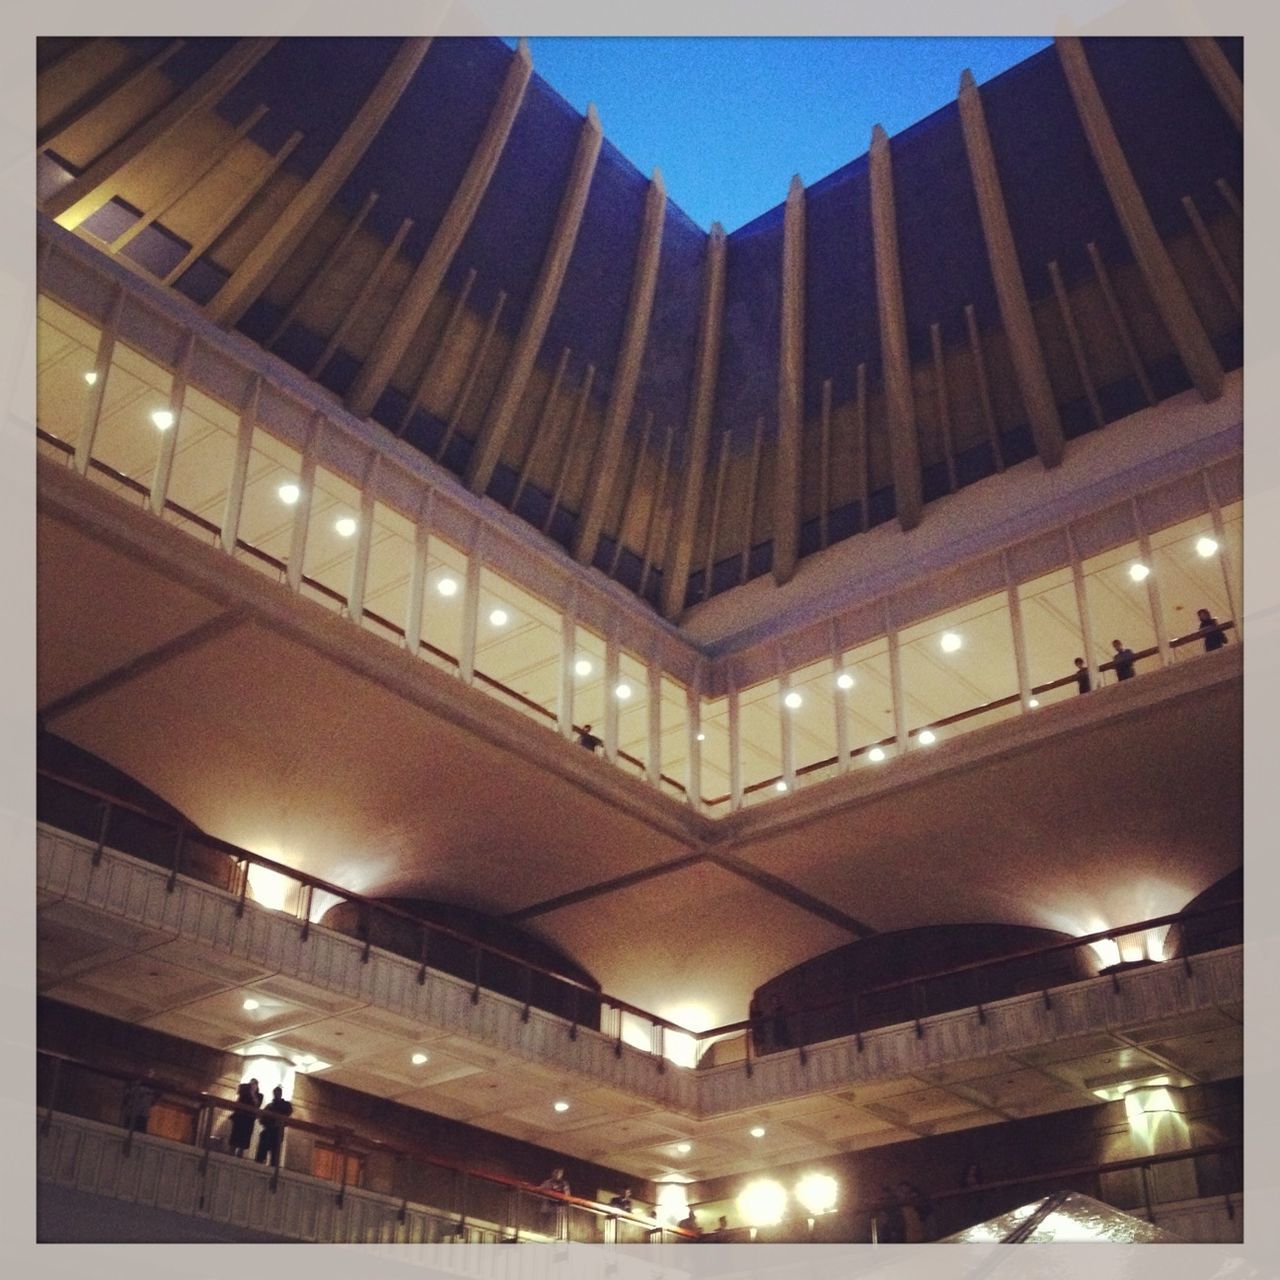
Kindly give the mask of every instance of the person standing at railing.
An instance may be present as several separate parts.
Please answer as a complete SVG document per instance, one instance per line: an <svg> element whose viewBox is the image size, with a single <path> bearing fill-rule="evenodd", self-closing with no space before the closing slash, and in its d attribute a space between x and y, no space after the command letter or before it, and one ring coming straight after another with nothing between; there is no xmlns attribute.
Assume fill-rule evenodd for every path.
<svg viewBox="0 0 1280 1280"><path fill-rule="evenodd" d="M1207 608L1201 608L1197 611L1200 631L1205 632L1204 639L1204 652L1211 652L1223 647L1229 642L1224 630Z"/></svg>
<svg viewBox="0 0 1280 1280"><path fill-rule="evenodd" d="M278 1168L283 1131L282 1119L292 1114L292 1105L284 1099L281 1086L274 1086L272 1102L268 1103L262 1114L261 1127L255 1158L257 1163L264 1163L269 1159L272 1168Z"/></svg>
<svg viewBox="0 0 1280 1280"><path fill-rule="evenodd" d="M1075 677L1079 694L1085 694L1091 691L1091 676L1084 658L1076 656L1074 663L1076 672Z"/></svg>
<svg viewBox="0 0 1280 1280"><path fill-rule="evenodd" d="M149 1083L154 1076L154 1070L148 1067L143 1078L131 1081L124 1094L122 1106L122 1125L130 1131L146 1133L148 1127L150 1112L158 1096L156 1091Z"/></svg>
<svg viewBox="0 0 1280 1280"><path fill-rule="evenodd" d="M541 1211L544 1218L548 1220L549 1234L553 1234L557 1240L567 1239L567 1207L563 1202L546 1198L541 1201ZM552 1170L550 1176L539 1185L539 1189L554 1192L564 1196L571 1195L570 1183L566 1177L564 1168L558 1166Z"/></svg>
<svg viewBox="0 0 1280 1280"><path fill-rule="evenodd" d="M234 1156L241 1157L251 1144L253 1132L256 1124L256 1116L244 1111L237 1111L231 1115L228 1148ZM238 1089L236 1101L245 1106L262 1109L263 1099L256 1077L241 1083Z"/></svg>
<svg viewBox="0 0 1280 1280"><path fill-rule="evenodd" d="M1118 639L1113 639L1112 646L1115 653L1113 664L1116 675L1118 681L1124 681L1133 677L1135 673L1134 669L1136 658L1134 651L1127 647Z"/></svg>
<svg viewBox="0 0 1280 1280"><path fill-rule="evenodd" d="M622 1193L613 1197L610 1201L610 1206L622 1212L630 1214L633 1210L632 1189L628 1186Z"/></svg>

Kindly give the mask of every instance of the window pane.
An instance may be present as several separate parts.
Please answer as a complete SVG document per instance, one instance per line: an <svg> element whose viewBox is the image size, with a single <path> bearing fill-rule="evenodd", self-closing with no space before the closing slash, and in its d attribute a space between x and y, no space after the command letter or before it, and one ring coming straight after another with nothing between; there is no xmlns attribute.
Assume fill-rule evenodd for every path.
<svg viewBox="0 0 1280 1280"><path fill-rule="evenodd" d="M1078 614L1072 569L1067 566L1020 585L1018 589L1026 648L1029 678L1036 700L1043 705L1079 695L1079 688L1074 679L1075 657L1085 658L1084 638ZM1067 677L1068 683L1052 689L1037 689L1041 686ZM1095 659L1102 662L1106 656L1099 651Z"/></svg>
<svg viewBox="0 0 1280 1280"><path fill-rule="evenodd" d="M843 691L843 706L849 728L849 744L854 767L873 766L895 753L891 671L887 638L881 637L845 652L841 672L850 677L853 683Z"/></svg>
<svg viewBox="0 0 1280 1280"><path fill-rule="evenodd" d="M699 716L700 730L704 736L700 746L701 791L704 803L713 811L723 811L730 804L730 758L728 724L728 698L723 697L715 699L702 699Z"/></svg>
<svg viewBox="0 0 1280 1280"><path fill-rule="evenodd" d="M504 699L547 727L555 727L559 690L562 640L559 615L550 607L486 567L482 568L479 616L477 627L476 669L511 691ZM488 692L499 692L486 685Z"/></svg>
<svg viewBox="0 0 1280 1280"><path fill-rule="evenodd" d="M644 774L647 762L648 738L648 702L647 671L640 659L624 651L620 653L619 682L613 693L618 702L619 744L619 760L629 772Z"/></svg>
<svg viewBox="0 0 1280 1280"><path fill-rule="evenodd" d="M88 401L91 396L99 334L98 328L46 297L39 297L37 308L36 352L38 387L37 419L40 427L72 446L77 443L84 424Z"/></svg>
<svg viewBox="0 0 1280 1280"><path fill-rule="evenodd" d="M789 717L792 728L792 757L798 785L811 784L834 775L838 768L836 732L837 697L840 693L830 659L824 659L792 673L790 693L800 698L800 705L786 707L783 712Z"/></svg>
<svg viewBox="0 0 1280 1280"><path fill-rule="evenodd" d="M424 585L422 635L424 649L420 651L426 659L449 670L456 670L461 649L464 591L467 557L460 549L432 533L428 545L428 566Z"/></svg>
<svg viewBox="0 0 1280 1280"><path fill-rule="evenodd" d="M373 509L373 529L364 595L362 625L398 643L402 642L408 607L409 585L414 565L416 529L412 521L383 502L375 502Z"/></svg>
<svg viewBox="0 0 1280 1280"><path fill-rule="evenodd" d="M775 796L776 781L782 773L781 758L780 692L777 680L768 680L739 693L740 758L742 765L742 780L745 804Z"/></svg>
<svg viewBox="0 0 1280 1280"><path fill-rule="evenodd" d="M136 483L128 486L91 468L90 473L95 479L138 498L149 489L158 455L161 433L169 411L172 378L169 372L124 344L117 343L114 349L93 449L93 458Z"/></svg>
<svg viewBox="0 0 1280 1280"><path fill-rule="evenodd" d="M662 705L661 718L661 751L662 789L682 799L686 796L688 749L688 708L686 691L684 687L664 675L661 680Z"/></svg>
<svg viewBox="0 0 1280 1280"><path fill-rule="evenodd" d="M166 505L165 518L178 523L188 532L207 541L216 537L222 523L235 457L239 423L238 413L194 388L188 386L176 430L176 446L167 494L168 503L182 508L200 519L193 522Z"/></svg>
<svg viewBox="0 0 1280 1280"><path fill-rule="evenodd" d="M584 729L590 726L593 734L602 740L604 736L604 696L605 646L603 638L580 624L575 627L576 639L574 654L574 693L573 716L575 728Z"/></svg>
<svg viewBox="0 0 1280 1280"><path fill-rule="evenodd" d="M1212 617L1221 622L1231 617L1218 539L1214 534L1212 517L1208 513L1151 535L1152 569L1159 588L1165 636L1172 640L1200 629L1198 610L1206 607ZM1173 649L1174 661L1182 661L1205 653L1203 641L1197 640Z"/></svg>
<svg viewBox="0 0 1280 1280"><path fill-rule="evenodd" d="M335 609L344 608L349 591L360 517L360 494L356 486L325 468L316 466L304 557L304 575L312 581L302 583L302 593Z"/></svg>
<svg viewBox="0 0 1280 1280"><path fill-rule="evenodd" d="M258 425L253 434L237 543L243 543L269 557L269 561L238 546L235 556L281 580L290 549L301 464L300 452L272 436Z"/></svg>
<svg viewBox="0 0 1280 1280"><path fill-rule="evenodd" d="M1133 577L1131 570L1142 563L1139 544L1133 541L1086 560L1083 565L1089 618L1099 663L1110 662L1114 656L1113 640L1117 639L1136 653L1156 648L1156 634L1152 619L1146 582ZM1137 674L1159 668L1159 658L1152 656L1138 661ZM1113 669L1102 673L1102 683L1113 683L1117 680Z"/></svg>

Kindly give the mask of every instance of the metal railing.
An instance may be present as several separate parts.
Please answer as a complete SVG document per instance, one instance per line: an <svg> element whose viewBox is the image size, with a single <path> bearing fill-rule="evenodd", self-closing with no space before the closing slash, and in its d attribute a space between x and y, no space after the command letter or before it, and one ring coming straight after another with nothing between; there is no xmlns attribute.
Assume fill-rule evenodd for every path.
<svg viewBox="0 0 1280 1280"><path fill-rule="evenodd" d="M1074 952L1085 957L1081 972L1066 975L1067 983L1109 972L1118 993L1120 976L1087 951L1108 942L1120 953L1119 940L1161 928L1218 918L1234 929L1243 902L1238 898L1037 946L1018 948L827 999L800 1003L783 1010L790 1044L778 1044L775 1010L697 1032L610 994L587 982L499 947L237 846L41 766L37 776L50 789L38 798L38 817L92 841L91 859L96 864L115 832L131 837L112 846L167 868L170 893L184 873L236 896L239 916L249 900L249 867L261 867L298 885L294 914L304 943L311 932L314 895L319 891L356 907L355 937L363 942L362 961L367 962L374 946L374 920L383 920L416 940L417 981L424 986L433 967L471 983L473 1004L486 989L520 1000L525 1022L534 1006L562 1020L570 1040L585 1026L611 1038L617 1057L626 1045L652 1057L659 1072L665 1069L667 1036L686 1037L706 1065L714 1065L702 1051L739 1036L742 1065L749 1076L755 1059L773 1051L798 1050L803 1064L808 1046L848 1035L863 1052L863 1033L876 1027L914 1022L917 1036L923 1035L922 1018L961 1008L973 1008L980 1023L985 1021L985 1004L1025 992L1030 981L1050 1008L1052 986L1063 984L1061 970L1045 982L1043 962ZM648 1047L623 1035L627 1018L650 1029ZM446 960L465 954L469 961L447 968L437 963L443 942L454 949ZM518 975L519 990L497 979ZM122 830L123 818L135 822L133 833ZM848 1030L833 1030L833 1021L847 1021ZM1000 975L1000 966L1013 966L1017 973ZM1190 973L1191 955L1182 955L1181 962ZM68 813L68 802L81 805L79 813ZM905 994L896 1006L884 997ZM939 985L952 984L939 1001ZM1023 989L1010 990L1012 976ZM151 848L138 847L145 834Z"/></svg>
<svg viewBox="0 0 1280 1280"><path fill-rule="evenodd" d="M272 1162L269 1189L277 1191L281 1163L289 1172L315 1175L311 1168L300 1168L286 1159L290 1149L283 1136L291 1132L323 1143L337 1156L331 1162L335 1204L343 1206L348 1189L361 1184L348 1181L352 1156L367 1170L369 1160L379 1157L386 1174L381 1187L363 1187L402 1199L402 1218L424 1173L434 1175L426 1180L446 1188L452 1204L429 1206L432 1215L455 1223L457 1239L466 1238L468 1223L483 1223L498 1231L501 1240L542 1239L602 1240L613 1243L662 1242L689 1238L687 1232L641 1213L624 1211L580 1196L560 1193L513 1177L446 1159L411 1143L386 1141L343 1126L324 1125L291 1116L280 1116L207 1092L195 1090L153 1074L146 1075L104 1067L61 1052L37 1049L37 1059L46 1069L38 1078L44 1097L38 1099L40 1136L49 1135L55 1114L79 1115L102 1122L107 1111L120 1115L122 1155L129 1156L136 1132L128 1122L126 1098L130 1089L142 1085L154 1096L150 1109L163 1102L180 1104L192 1113L190 1145L201 1150L200 1174L206 1175L211 1155L224 1147L217 1126L237 1114L249 1115L261 1124L265 1115L282 1130L279 1162ZM105 1096L100 1083L109 1085Z"/></svg>

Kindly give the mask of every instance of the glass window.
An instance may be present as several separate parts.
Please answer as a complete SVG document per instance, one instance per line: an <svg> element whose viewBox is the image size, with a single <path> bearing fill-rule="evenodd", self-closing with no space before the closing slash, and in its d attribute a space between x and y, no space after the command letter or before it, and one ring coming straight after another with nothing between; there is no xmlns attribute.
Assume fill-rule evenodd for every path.
<svg viewBox="0 0 1280 1280"><path fill-rule="evenodd" d="M1072 569L1067 566L1018 586L1029 678L1035 700L1042 705L1076 696L1081 692L1074 678L1076 657L1086 658L1082 626L1079 618ZM1065 678L1067 683L1051 689L1037 688ZM1108 655L1098 651L1095 661L1104 661Z"/></svg>
<svg viewBox="0 0 1280 1280"><path fill-rule="evenodd" d="M1156 633L1151 614L1148 589L1141 571L1152 567L1143 563L1138 542L1132 541L1085 560L1083 564L1089 620L1099 664L1110 662L1115 654L1113 641L1117 639L1136 653L1156 649ZM1159 658L1152 655L1137 661L1137 674L1159 668ZM1102 683L1107 684L1117 681L1114 669L1102 672Z"/></svg>
<svg viewBox="0 0 1280 1280"><path fill-rule="evenodd" d="M1230 619L1231 614L1218 538L1215 534L1211 515L1207 513L1150 535L1153 575L1158 584L1164 634L1171 640L1200 629L1198 610L1204 608L1219 622ZM1181 661L1205 652L1204 641L1196 640L1173 648L1174 661Z"/></svg>
<svg viewBox="0 0 1280 1280"><path fill-rule="evenodd" d="M89 474L99 481L131 496L136 501L149 491L157 459L162 431L172 429L170 406L172 379L170 372L123 344L115 343L92 453L93 458L111 468L118 475L110 476L91 468Z"/></svg>
<svg viewBox="0 0 1280 1280"><path fill-rule="evenodd" d="M781 753L781 696L777 679L770 679L739 692L740 754L744 803L753 803L776 795L782 772Z"/></svg>
<svg viewBox="0 0 1280 1280"><path fill-rule="evenodd" d="M687 693L683 686L664 675L661 679L662 708L661 713L661 789L682 799L686 797L688 749L688 714Z"/></svg>
<svg viewBox="0 0 1280 1280"><path fill-rule="evenodd" d="M277 578L281 577L289 554L297 501L301 462L299 451L268 434L261 426L256 426L253 434L242 505L236 557Z"/></svg>
<svg viewBox="0 0 1280 1280"><path fill-rule="evenodd" d="M364 595L362 625L397 642L402 640L408 609L409 586L415 562L416 529L413 522L396 510L381 502L375 502L373 509L373 529Z"/></svg>
<svg viewBox="0 0 1280 1280"><path fill-rule="evenodd" d="M360 518L360 492L356 486L328 469L317 466L315 470L309 522L304 554L304 580L301 593L336 609L345 607L349 590Z"/></svg>
<svg viewBox="0 0 1280 1280"><path fill-rule="evenodd" d="M619 656L619 677L613 693L618 703L618 732L619 760L629 771L644 774L647 765L649 705L646 668L639 658L623 650Z"/></svg>
<svg viewBox="0 0 1280 1280"><path fill-rule="evenodd" d="M448 670L456 670L461 651L467 556L463 551L433 533L428 542L428 566L424 581L421 654L428 660Z"/></svg>
<svg viewBox="0 0 1280 1280"><path fill-rule="evenodd" d="M235 460L239 423L238 414L195 388L188 387L184 397L181 415L175 429L178 434L167 494L166 519L179 523L190 533L205 540L213 540L220 531ZM175 507L194 516L194 520L177 511Z"/></svg>
<svg viewBox="0 0 1280 1280"><path fill-rule="evenodd" d="M1221 513L1224 528L1227 575L1237 616L1234 620L1239 621L1244 608L1243 577L1243 502L1237 501L1222 508Z"/></svg>
<svg viewBox="0 0 1280 1280"><path fill-rule="evenodd" d="M703 736L700 746L700 782L703 802L713 813L726 811L731 800L730 759L728 720L728 698L722 697L714 699L703 699L700 706L699 725Z"/></svg>
<svg viewBox="0 0 1280 1280"><path fill-rule="evenodd" d="M580 730L590 726L594 736L604 741L604 710L605 644L603 638L580 623L575 627L573 720L575 729Z"/></svg>
<svg viewBox="0 0 1280 1280"><path fill-rule="evenodd" d="M560 618L555 610L487 568L482 568L476 651L476 669L502 686L500 690L486 685L486 691L497 694L549 728L555 725L559 698L562 642Z"/></svg>
<svg viewBox="0 0 1280 1280"><path fill-rule="evenodd" d="M1019 713L1020 705L1007 593L1000 592L901 630L899 640L903 686L911 748L930 745L934 742ZM991 705L1009 699L1004 705Z"/></svg>
<svg viewBox="0 0 1280 1280"><path fill-rule="evenodd" d="M834 775L838 768L838 748L836 734L837 700L842 697L830 659L826 658L792 673L789 694L792 704L799 698L799 705L784 705L784 712L790 719L792 738L792 760L799 785L811 784Z"/></svg>
<svg viewBox="0 0 1280 1280"><path fill-rule="evenodd" d="M37 302L36 351L38 400L37 419L40 427L74 448L84 426L87 407L96 379L95 364L100 334L98 328L43 295Z"/></svg>
<svg viewBox="0 0 1280 1280"><path fill-rule="evenodd" d="M879 637L843 653L838 687L842 695L842 707L848 726L849 747L854 767L874 765L895 753L891 671L887 637Z"/></svg>

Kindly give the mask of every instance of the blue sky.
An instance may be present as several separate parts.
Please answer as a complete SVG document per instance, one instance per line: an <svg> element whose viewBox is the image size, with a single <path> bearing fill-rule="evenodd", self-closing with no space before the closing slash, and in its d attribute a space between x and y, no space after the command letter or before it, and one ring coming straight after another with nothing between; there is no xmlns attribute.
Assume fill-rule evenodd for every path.
<svg viewBox="0 0 1280 1280"><path fill-rule="evenodd" d="M873 124L881 123L892 136L955 98L961 71L968 67L980 84L1049 44L1049 38L895 37L807 38L531 37L533 68L581 113L594 101L608 139L647 175L656 164L663 172L668 195L703 228L718 219L729 233L783 200L793 172L809 186L866 150Z"/></svg>

